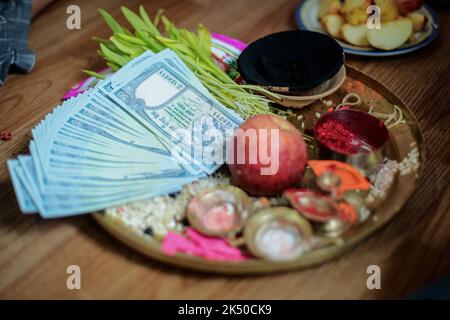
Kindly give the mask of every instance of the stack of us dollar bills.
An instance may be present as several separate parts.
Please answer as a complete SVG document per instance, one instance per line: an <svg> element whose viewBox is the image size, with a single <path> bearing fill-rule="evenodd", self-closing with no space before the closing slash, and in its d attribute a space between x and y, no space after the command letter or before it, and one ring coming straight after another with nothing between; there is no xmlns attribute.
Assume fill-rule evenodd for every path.
<svg viewBox="0 0 450 320"><path fill-rule="evenodd" d="M59 105L32 130L32 139L29 146L30 155L21 155L16 159L8 161L8 168L21 212L28 214L39 212L45 219L93 212L124 203L176 192L184 185L213 172L225 161L225 146L227 138L231 136L243 120L236 113L220 104L175 53L168 49L157 54L147 51L124 66L110 77L102 80L93 88Z"/></svg>

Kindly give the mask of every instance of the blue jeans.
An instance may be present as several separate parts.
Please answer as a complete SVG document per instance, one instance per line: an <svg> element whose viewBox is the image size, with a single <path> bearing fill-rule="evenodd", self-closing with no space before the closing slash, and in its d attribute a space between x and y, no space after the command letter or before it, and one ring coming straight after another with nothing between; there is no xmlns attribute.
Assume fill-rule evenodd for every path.
<svg viewBox="0 0 450 320"><path fill-rule="evenodd" d="M17 70L23 72L30 72L35 63L35 55L28 47L28 35L31 18L31 0L0 0L0 85L4 84L7 74L11 71Z"/></svg>

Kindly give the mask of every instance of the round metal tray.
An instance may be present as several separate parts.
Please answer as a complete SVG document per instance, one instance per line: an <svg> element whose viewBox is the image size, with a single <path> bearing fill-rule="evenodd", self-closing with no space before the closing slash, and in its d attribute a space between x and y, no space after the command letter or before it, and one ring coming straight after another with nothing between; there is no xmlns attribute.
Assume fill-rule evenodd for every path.
<svg viewBox="0 0 450 320"><path fill-rule="evenodd" d="M402 111L407 123L398 125L390 130L390 138L386 148L388 158L399 161L403 159L413 147L418 149L420 165L418 169L407 175L397 175L384 202L376 207L367 221L351 228L337 241L332 245L311 251L292 261L274 262L255 258L248 260L236 262L207 260L202 258L181 254L170 256L163 253L160 249L160 242L153 239L137 233L103 213L96 213L92 215L97 222L112 235L129 246L145 255L162 262L186 268L215 273L234 274L252 274L277 272L310 267L334 258L342 254L372 234L392 219L400 210L412 194L416 186L416 182L421 173L425 156L423 146L424 140L416 119L411 112L401 101L398 97L378 82L353 67L347 66L347 78L343 85L340 89L324 99L338 104L346 93L355 92L359 94L363 102L362 107L368 109L367 103L374 103L380 108L388 108L397 105ZM320 101L316 101L308 107L294 111L299 115L303 115L306 128L311 127L317 118L317 112L325 112L328 108ZM294 123L299 120L295 118Z"/></svg>

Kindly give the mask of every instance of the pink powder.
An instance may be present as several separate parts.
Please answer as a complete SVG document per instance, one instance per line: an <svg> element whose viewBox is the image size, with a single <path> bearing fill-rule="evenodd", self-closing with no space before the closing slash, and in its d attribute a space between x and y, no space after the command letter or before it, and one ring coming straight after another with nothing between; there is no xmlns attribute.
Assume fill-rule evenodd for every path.
<svg viewBox="0 0 450 320"><path fill-rule="evenodd" d="M168 255L173 255L177 253L183 253L201 257L211 260L218 260L239 261L248 259L250 257L237 248L230 245L226 240L215 237L208 237L201 234L192 228L187 228L186 237L180 234L170 231L168 233L164 239L160 249Z"/></svg>
<svg viewBox="0 0 450 320"><path fill-rule="evenodd" d="M214 231L227 231L233 229L236 224L236 212L234 206L230 204L224 203L219 206L214 206L208 210L200 217L203 225L208 229Z"/></svg>

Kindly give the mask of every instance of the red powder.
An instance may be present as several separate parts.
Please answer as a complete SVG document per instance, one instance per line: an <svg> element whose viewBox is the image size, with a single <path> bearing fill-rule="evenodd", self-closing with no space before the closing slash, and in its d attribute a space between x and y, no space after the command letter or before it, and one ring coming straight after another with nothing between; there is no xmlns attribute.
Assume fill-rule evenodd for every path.
<svg viewBox="0 0 450 320"><path fill-rule="evenodd" d="M367 152L367 144L356 136L355 134L346 128L338 121L330 119L319 126L316 130L317 139L323 144L334 151L344 154L355 154L361 152Z"/></svg>
<svg viewBox="0 0 450 320"><path fill-rule="evenodd" d="M8 141L12 140L12 133L7 131L2 131L0 134L0 140L3 141Z"/></svg>
<svg viewBox="0 0 450 320"><path fill-rule="evenodd" d="M340 111L351 110L352 108L352 106L350 105L344 105L340 107L339 110Z"/></svg>

